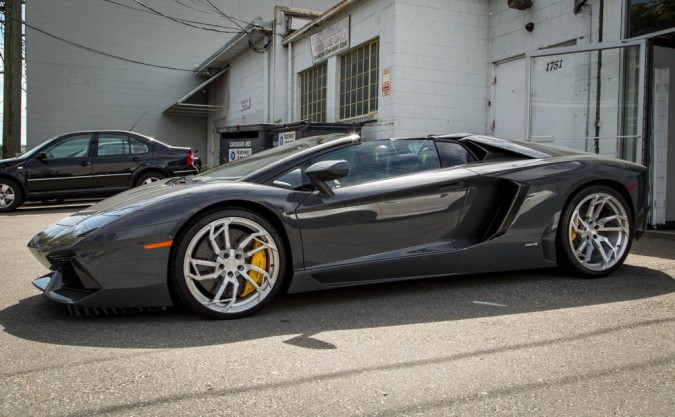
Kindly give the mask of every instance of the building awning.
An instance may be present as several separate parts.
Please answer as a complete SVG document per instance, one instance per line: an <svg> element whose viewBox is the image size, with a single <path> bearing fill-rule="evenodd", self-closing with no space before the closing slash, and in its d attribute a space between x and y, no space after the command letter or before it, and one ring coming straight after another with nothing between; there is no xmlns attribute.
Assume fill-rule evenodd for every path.
<svg viewBox="0 0 675 417"><path fill-rule="evenodd" d="M227 68L223 68L187 94L170 107L163 112L166 114L174 115L197 116L206 116L223 108L223 106L205 104L207 96L205 90L206 87L226 72Z"/></svg>
<svg viewBox="0 0 675 417"><path fill-rule="evenodd" d="M224 73L233 59L248 49L251 45L255 45L271 32L272 25L271 21L263 24L249 24L229 40L225 45L196 67L195 74L202 76L210 76L207 80L188 93L174 104L164 111L164 114L205 117L210 114L221 110L223 106L207 104L208 98L205 88Z"/></svg>

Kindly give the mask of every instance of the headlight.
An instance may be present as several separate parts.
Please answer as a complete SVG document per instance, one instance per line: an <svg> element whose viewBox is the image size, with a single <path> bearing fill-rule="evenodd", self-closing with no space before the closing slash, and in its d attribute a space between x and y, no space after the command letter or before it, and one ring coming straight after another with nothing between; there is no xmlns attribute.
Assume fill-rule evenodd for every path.
<svg viewBox="0 0 675 417"><path fill-rule="evenodd" d="M139 206L131 206L90 216L73 226L69 232L70 235L78 237L85 237L94 231L137 209Z"/></svg>

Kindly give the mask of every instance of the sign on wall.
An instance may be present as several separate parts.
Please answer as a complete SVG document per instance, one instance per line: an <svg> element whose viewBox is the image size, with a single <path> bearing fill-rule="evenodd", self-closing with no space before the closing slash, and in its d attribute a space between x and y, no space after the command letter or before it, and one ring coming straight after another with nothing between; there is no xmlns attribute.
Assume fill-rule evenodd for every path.
<svg viewBox="0 0 675 417"><path fill-rule="evenodd" d="M350 34L349 30L350 24L350 18L349 16L342 20L322 31L311 36L310 41L311 45L313 62L316 63L326 59L331 56L335 55L340 52L348 49L350 45Z"/></svg>
<svg viewBox="0 0 675 417"><path fill-rule="evenodd" d="M388 67L383 69L382 82L382 94L383 96L387 96L391 94L391 67Z"/></svg>

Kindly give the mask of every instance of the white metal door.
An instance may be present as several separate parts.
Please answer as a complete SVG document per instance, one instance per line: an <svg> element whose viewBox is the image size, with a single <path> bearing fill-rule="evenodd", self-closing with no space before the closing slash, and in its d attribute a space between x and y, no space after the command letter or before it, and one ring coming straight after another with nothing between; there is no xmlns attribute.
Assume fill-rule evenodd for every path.
<svg viewBox="0 0 675 417"><path fill-rule="evenodd" d="M655 68L654 75L653 108L652 151L651 178L652 182L651 215L650 224L655 225L666 225L666 209L667 203L666 186L667 188L668 124L669 76L669 68Z"/></svg>
<svg viewBox="0 0 675 417"><path fill-rule="evenodd" d="M519 140L523 140L527 137L526 128L527 76L526 78L527 60L523 58L497 64L495 68L492 134L498 137Z"/></svg>

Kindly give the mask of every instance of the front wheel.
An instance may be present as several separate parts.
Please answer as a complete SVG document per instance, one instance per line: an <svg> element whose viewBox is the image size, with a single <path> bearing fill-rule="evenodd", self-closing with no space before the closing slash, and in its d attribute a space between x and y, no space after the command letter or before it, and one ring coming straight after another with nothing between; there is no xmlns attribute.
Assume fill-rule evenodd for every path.
<svg viewBox="0 0 675 417"><path fill-rule="evenodd" d="M604 276L612 272L621 266L628 254L632 241L632 220L630 211L624 199L611 188L604 186L593 186L582 190L573 197L565 209L562 217L558 235L558 249L559 265L564 271L573 275L589 278Z"/></svg>
<svg viewBox="0 0 675 417"><path fill-rule="evenodd" d="M0 212L9 212L15 210L23 201L23 191L17 183L11 180L0 178Z"/></svg>
<svg viewBox="0 0 675 417"><path fill-rule="evenodd" d="M260 216L247 210L227 209L213 212L205 215L191 224L178 240L177 248L172 261L172 277L175 290L186 305L194 311L210 317L222 319L242 317L251 314L264 306L276 295L281 287L284 276L285 260L285 250L279 235L271 224Z"/></svg>

